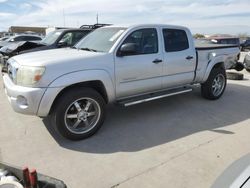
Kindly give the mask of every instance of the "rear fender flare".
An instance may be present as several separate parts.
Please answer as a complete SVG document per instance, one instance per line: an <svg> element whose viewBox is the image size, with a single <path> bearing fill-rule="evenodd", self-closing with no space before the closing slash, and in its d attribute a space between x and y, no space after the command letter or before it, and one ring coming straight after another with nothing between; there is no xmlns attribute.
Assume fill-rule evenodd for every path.
<svg viewBox="0 0 250 188"><path fill-rule="evenodd" d="M206 82L206 81L208 78L212 70L215 66L220 66L225 69L226 69L224 62L225 62L226 56L222 55L223 56L219 56L212 58L214 59L209 60L209 62L204 76L202 80L202 83Z"/></svg>

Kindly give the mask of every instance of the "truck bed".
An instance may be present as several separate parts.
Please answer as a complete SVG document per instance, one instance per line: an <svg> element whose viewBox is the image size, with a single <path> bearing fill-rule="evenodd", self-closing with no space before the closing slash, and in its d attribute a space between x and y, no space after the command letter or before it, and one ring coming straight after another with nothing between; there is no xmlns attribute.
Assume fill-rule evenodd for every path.
<svg viewBox="0 0 250 188"><path fill-rule="evenodd" d="M221 44L215 44L203 42L197 41L195 41L195 46L196 50L210 50L214 49L229 48L235 48L240 46L237 45Z"/></svg>
<svg viewBox="0 0 250 188"><path fill-rule="evenodd" d="M209 58L211 53L217 54L215 55L217 56L223 56L223 60L226 70L231 69L235 66L237 61L238 61L237 57L239 53L239 46L235 45L221 44L215 44L204 42L199 41L195 41L195 47L197 54L197 62L196 73L196 77L195 81L197 82L201 82L205 73L205 72L210 60Z"/></svg>

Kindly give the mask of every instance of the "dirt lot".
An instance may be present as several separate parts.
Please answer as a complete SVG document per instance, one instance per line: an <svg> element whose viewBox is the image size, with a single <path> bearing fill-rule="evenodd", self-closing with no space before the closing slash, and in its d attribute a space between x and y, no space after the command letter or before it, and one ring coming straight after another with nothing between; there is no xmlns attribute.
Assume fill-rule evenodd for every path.
<svg viewBox="0 0 250 188"><path fill-rule="evenodd" d="M200 188L210 187L217 177L235 160L247 154L250 150L250 139L249 135L250 129L250 107L249 103L250 93L250 74L245 72L245 81L229 81L227 89L223 97L217 101L209 101L201 98L198 87L194 92L127 108L109 106L106 122L98 134L89 139L78 142L73 142L65 140L55 134L48 120L23 115L13 112L1 86L0 93L0 139L1 159L5 162L20 166L26 165L37 168L39 172L64 180L69 188L100 187L125 187L141 187L145 188L150 187ZM3 81L0 77L0 86Z"/></svg>

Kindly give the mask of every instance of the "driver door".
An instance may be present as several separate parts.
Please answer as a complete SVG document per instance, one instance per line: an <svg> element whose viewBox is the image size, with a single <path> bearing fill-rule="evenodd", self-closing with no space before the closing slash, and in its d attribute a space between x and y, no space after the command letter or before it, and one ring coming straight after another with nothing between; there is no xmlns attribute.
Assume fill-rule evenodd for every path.
<svg viewBox="0 0 250 188"><path fill-rule="evenodd" d="M158 38L159 38L159 34L157 28L145 28L143 29L139 29L134 31L126 37L121 46L125 44L134 44L136 47L134 53L121 56L116 56L115 59L116 88L116 96L119 98L125 98L130 96L142 94L162 89L162 84L163 64L161 51Z"/></svg>

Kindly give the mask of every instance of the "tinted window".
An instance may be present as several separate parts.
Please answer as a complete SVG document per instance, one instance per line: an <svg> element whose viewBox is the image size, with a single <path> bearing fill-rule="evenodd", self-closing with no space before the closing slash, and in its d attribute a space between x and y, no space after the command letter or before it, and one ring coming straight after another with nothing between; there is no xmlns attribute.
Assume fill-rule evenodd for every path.
<svg viewBox="0 0 250 188"><path fill-rule="evenodd" d="M72 45L72 41L73 35L71 32L69 32L65 34L59 42L60 43L64 43L68 46L71 46Z"/></svg>
<svg viewBox="0 0 250 188"><path fill-rule="evenodd" d="M41 38L34 36L29 36L28 38L27 36L27 41L32 41L41 40Z"/></svg>
<svg viewBox="0 0 250 188"><path fill-rule="evenodd" d="M80 31L82 32L74 32L73 35L72 41L72 45L74 45L82 39L88 32L86 31L87 32Z"/></svg>
<svg viewBox="0 0 250 188"><path fill-rule="evenodd" d="M24 41L25 39L25 37L23 36L17 36L19 37L15 37L14 40L15 41Z"/></svg>
<svg viewBox="0 0 250 188"><path fill-rule="evenodd" d="M187 35L185 31L184 30L172 29L163 29L163 33L165 46L165 51L168 52L173 52L185 50L189 48L189 44Z"/></svg>
<svg viewBox="0 0 250 188"><path fill-rule="evenodd" d="M221 44L237 44L238 46L239 42L239 39L222 39L218 40L218 43Z"/></svg>
<svg viewBox="0 0 250 188"><path fill-rule="evenodd" d="M67 44L67 46L72 46L74 45L84 37L82 36L84 36L88 33L86 32L82 32L72 31L74 32L69 32L64 35L60 41L61 42L63 42Z"/></svg>
<svg viewBox="0 0 250 188"><path fill-rule="evenodd" d="M130 43L134 43L136 46L136 53L132 55L148 54L157 53L158 51L158 43L157 30L152 28L149 29L142 29L135 31L129 35L126 39L123 44Z"/></svg>
<svg viewBox="0 0 250 188"><path fill-rule="evenodd" d="M33 36L17 36L19 37L15 37L14 40L15 41L30 41L41 40L41 38Z"/></svg>

